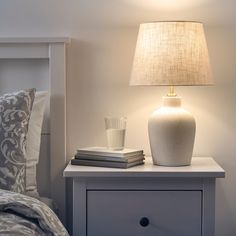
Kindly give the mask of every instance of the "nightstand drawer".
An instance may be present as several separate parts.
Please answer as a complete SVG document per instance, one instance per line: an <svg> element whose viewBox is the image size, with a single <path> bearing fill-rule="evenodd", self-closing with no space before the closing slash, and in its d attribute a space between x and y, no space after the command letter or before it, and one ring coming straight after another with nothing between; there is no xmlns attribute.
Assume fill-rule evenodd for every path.
<svg viewBox="0 0 236 236"><path fill-rule="evenodd" d="M87 191L87 236L96 236L100 235L105 236L128 236L133 235L137 236L141 235L154 236L201 236L201 204L201 191Z"/></svg>

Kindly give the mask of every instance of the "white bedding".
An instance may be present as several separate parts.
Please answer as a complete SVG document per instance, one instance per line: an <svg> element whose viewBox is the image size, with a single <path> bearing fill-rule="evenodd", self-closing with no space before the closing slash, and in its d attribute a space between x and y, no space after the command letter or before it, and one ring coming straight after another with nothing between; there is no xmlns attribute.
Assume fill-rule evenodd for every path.
<svg viewBox="0 0 236 236"><path fill-rule="evenodd" d="M25 236L33 236L31 235L44 236L50 235L53 236L70 236L66 230L58 218L53 211L40 201L34 198L29 197L25 195L4 190L0 190L0 235Z"/></svg>
<svg viewBox="0 0 236 236"><path fill-rule="evenodd" d="M41 137L42 126L44 114L46 100L48 93L47 91L39 91L41 92L36 92L29 123L28 131L26 139L26 174L25 178L26 182L26 188L25 190L27 195L34 197L39 197L37 186L36 175L36 165L38 164L40 151Z"/></svg>

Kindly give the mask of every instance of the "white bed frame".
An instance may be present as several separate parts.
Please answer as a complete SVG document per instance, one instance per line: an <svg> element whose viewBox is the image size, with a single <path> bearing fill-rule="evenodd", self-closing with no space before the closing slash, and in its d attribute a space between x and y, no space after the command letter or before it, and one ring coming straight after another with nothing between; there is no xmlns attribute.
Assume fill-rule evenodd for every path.
<svg viewBox="0 0 236 236"><path fill-rule="evenodd" d="M42 133L41 158L38 168L37 178L40 192L53 199L57 205L59 210L59 216L63 223L65 223L65 183L62 174L67 161L66 158L66 62L66 44L70 42L70 39L65 37L60 37L56 38L0 38L0 64L3 59L7 60L12 59L18 60L19 59L31 60L40 59L46 60L49 64L45 68L48 73L49 85L50 101L48 110L50 110L47 115L49 118L49 125L45 126ZM4 87L3 89L0 84L0 90L4 92Z"/></svg>

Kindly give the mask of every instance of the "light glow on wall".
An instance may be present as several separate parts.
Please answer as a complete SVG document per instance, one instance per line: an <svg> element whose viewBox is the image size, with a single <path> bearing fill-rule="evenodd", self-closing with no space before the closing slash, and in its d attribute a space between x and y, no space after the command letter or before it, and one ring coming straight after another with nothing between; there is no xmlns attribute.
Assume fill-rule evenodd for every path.
<svg viewBox="0 0 236 236"><path fill-rule="evenodd" d="M177 10L186 9L198 6L209 2L213 0L122 0L125 1L134 5L147 8L161 10L169 10L167 11L174 10L172 11Z"/></svg>

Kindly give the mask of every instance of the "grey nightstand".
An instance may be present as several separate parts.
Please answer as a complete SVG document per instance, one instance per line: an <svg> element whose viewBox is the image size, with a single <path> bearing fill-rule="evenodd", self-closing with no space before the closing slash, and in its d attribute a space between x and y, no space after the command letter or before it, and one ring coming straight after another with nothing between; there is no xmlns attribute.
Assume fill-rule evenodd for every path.
<svg viewBox="0 0 236 236"><path fill-rule="evenodd" d="M119 169L95 167L77 166L68 165L64 171L64 177L73 177L73 236L128 236L132 235L139 236L143 235L152 236L160 235L165 236L214 236L215 206L215 178L224 178L225 174L224 170L211 158L206 158L193 158L191 166L179 167L170 167L154 166L148 157L145 165L135 167L128 169Z"/></svg>

